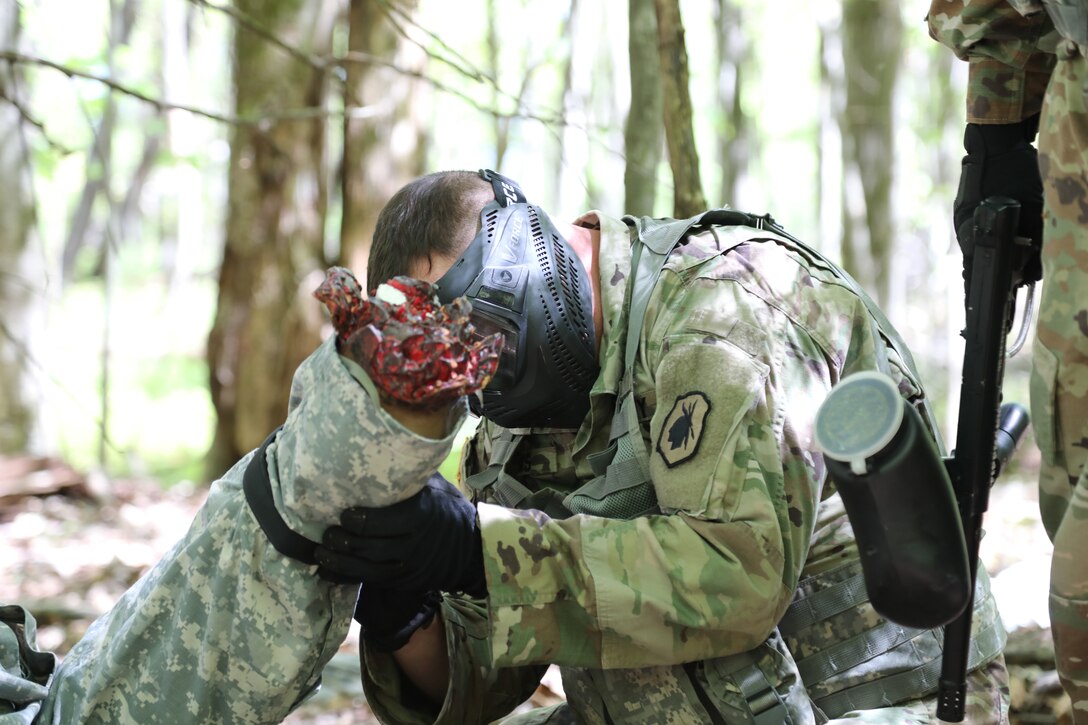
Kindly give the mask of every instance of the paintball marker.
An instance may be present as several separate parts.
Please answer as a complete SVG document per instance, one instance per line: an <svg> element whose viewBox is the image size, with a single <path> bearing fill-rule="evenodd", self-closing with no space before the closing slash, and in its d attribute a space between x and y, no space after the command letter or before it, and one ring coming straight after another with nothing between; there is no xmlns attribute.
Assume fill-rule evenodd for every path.
<svg viewBox="0 0 1088 725"><path fill-rule="evenodd" d="M990 488L1028 425L1027 411L1018 403L1001 404L1006 338L1012 326L1017 288L1025 284L1025 270L1038 259L1039 245L1016 235L1020 203L1005 197L989 197L976 208L973 220L974 251L968 296L956 451L943 460L914 408L904 403L891 379L876 372L849 375L836 386L816 415L816 438L854 528L866 586L873 609L889 620L908 627L929 628L944 626L943 654L938 682L938 717L944 721L963 721L967 669L972 666L970 642L973 607L983 516L988 507Z"/></svg>
<svg viewBox="0 0 1088 725"><path fill-rule="evenodd" d="M988 507L990 488L1029 423L1024 407L1011 403L1000 405L1006 347L1005 342L1014 315L1016 289L1025 283L1025 271L1039 256L1039 241L1016 236L1020 209L1019 203L1006 197L989 197L975 210L973 230L975 249L967 309L966 339L957 432L957 445L952 458L946 462L954 486L967 543L972 598L977 567L983 516ZM966 671L968 667L972 609L969 605L965 611L945 626L941 676L939 683L938 717L945 721L963 721Z"/></svg>

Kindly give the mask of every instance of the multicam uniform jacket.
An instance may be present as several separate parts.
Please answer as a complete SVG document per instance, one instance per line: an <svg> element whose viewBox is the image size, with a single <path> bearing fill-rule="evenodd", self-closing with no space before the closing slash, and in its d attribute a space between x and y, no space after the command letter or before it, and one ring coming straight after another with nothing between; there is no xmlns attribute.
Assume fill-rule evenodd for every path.
<svg viewBox="0 0 1088 725"><path fill-rule="evenodd" d="M1014 123L1040 112L1045 91L1055 63L1053 52L1058 39L1039 0L933 0L927 19L931 36L951 49L960 58L969 61L967 105L967 121L971 123Z"/></svg>
<svg viewBox="0 0 1088 725"><path fill-rule="evenodd" d="M633 372L633 386L656 505L652 513L625 518L565 514L551 505L601 473L594 457L606 449L623 373L629 306L624 294L631 265L630 230L622 221L591 213L602 229L600 268L604 315L601 372L591 394L591 411L579 430L504 430L483 422L463 464L466 479L504 459L508 488L486 487L477 492L489 595L482 603L447 596L443 609L452 680L440 712L403 687L390 656L364 649L364 683L371 706L386 723L476 723L500 719L531 694L548 663L561 665L568 705L560 708L584 723L823 722L814 700L836 717L861 708L851 704L868 702L854 686L918 666L907 652L940 647L912 639L889 656L858 660L848 671L803 684L801 674L821 671L814 665L865 639L867 633L886 625L863 598L820 622L795 623L789 633L776 628L797 593L829 588L858 573L856 547L843 507L814 448L812 428L816 410L836 382L853 371L876 369L881 356L906 399L921 405L923 391L898 354L878 334L864 303L825 264L782 237L749 227L715 227L689 236L672 252L649 299ZM988 594L981 595L975 619L995 644L971 674L968 714L972 722L1004 722L1007 710L999 651L1004 635ZM871 713L866 722L934 722L933 705L912 695L901 706ZM551 711L512 716L508 722L564 722ZM503 506L512 487L526 493L520 509ZM879 697L870 708L898 701Z"/></svg>
<svg viewBox="0 0 1088 725"><path fill-rule="evenodd" d="M1055 544L1050 585L1050 613L1058 673L1071 699L1075 722L1088 724L1088 559L1082 555L1088 536L1088 369L1088 135L1088 3L1084 0L1017 0L935 0L928 18L931 35L970 63L967 105L969 122L1002 123L1017 121L1041 110L1038 143L1040 171L1044 188L1043 281L1031 376L1031 418L1042 461L1039 483L1040 512L1046 529Z"/></svg>

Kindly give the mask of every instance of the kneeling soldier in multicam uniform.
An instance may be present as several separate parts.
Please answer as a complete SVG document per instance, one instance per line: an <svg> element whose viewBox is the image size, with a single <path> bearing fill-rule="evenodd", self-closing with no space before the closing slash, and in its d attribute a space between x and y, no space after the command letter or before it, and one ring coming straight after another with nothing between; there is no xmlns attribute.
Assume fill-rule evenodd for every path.
<svg viewBox="0 0 1088 725"><path fill-rule="evenodd" d="M394 195L379 219L368 268L372 285L402 273L436 282L442 300L467 295L478 327L505 335L498 373L474 403L484 418L463 460L461 483L475 508L438 484L388 510L349 509L327 534L317 556L324 576L363 583L357 617L363 626L363 678L370 705L385 723L487 722L503 718L531 694L549 663L561 666L567 702L550 710L510 716L509 722L661 723L880 721L933 723L942 642L939 632L909 629L883 620L867 602L850 523L813 442L814 413L837 381L856 370L883 370L908 402L923 411L927 404L905 348L880 314L835 266L764 218L721 209L684 221L587 214L562 231L508 179L493 172L442 172L416 180ZM1008 709L1002 627L983 571L979 575L967 700L969 722L1006 722Z"/></svg>

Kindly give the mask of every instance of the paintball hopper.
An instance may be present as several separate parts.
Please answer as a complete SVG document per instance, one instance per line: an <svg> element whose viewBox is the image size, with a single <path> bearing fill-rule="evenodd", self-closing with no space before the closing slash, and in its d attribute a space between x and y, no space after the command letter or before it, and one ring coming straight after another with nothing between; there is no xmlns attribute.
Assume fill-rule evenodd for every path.
<svg viewBox="0 0 1088 725"><path fill-rule="evenodd" d="M886 619L904 626L926 629L945 625L964 611L970 601L971 581L965 538L950 477L918 412L904 401L892 379L882 373L868 370L845 377L836 385L816 414L815 435L830 476L839 491L855 534L867 590L874 609Z"/></svg>

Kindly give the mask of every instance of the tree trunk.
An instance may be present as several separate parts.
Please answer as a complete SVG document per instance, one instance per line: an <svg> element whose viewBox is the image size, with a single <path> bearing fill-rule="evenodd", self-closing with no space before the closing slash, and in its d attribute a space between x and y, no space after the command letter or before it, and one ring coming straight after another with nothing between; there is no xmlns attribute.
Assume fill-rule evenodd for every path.
<svg viewBox="0 0 1088 725"><path fill-rule="evenodd" d="M423 125L413 115L413 102L422 92L420 81L397 74L390 68L362 63L351 63L346 66L347 75L345 100L348 106L368 109L361 117L348 113L344 121L344 150L341 174L343 202L343 217L341 229L341 261L354 269L362 280L376 218L386 201L402 186L422 173L427 144ZM415 46L403 42L393 23L400 22L400 13L411 14L419 3L414 0L399 3L395 11L379 0L350 0L348 49L359 57L400 58L404 65L423 65Z"/></svg>
<svg viewBox="0 0 1088 725"><path fill-rule="evenodd" d="M706 209L706 202L701 183L698 154L695 144L689 84L688 63L684 29L680 15L679 0L655 0L658 34L658 45L662 82L665 131L674 183L674 215L679 218L691 216Z"/></svg>
<svg viewBox="0 0 1088 725"><path fill-rule="evenodd" d="M211 395L218 417L214 444L209 456L209 474L215 477L284 421L293 371L320 341L321 309L311 293L322 277L326 204L325 119L320 118L235 127L232 134L225 253L219 275L218 307L208 343ZM325 105L325 74L295 56L286 54L249 30L238 28L234 41L234 90L236 114L249 115ZM237 0L236 7L297 49L316 55L327 55L330 49L333 1Z"/></svg>
<svg viewBox="0 0 1088 725"><path fill-rule="evenodd" d="M576 30L580 29L579 7L578 0L570 0L569 9L560 30L559 37L568 40L564 47L565 55L559 63L560 88L557 99L558 116L552 133L554 137L551 172L548 176L552 181L551 198L557 201L562 198L564 179L564 170L567 164L568 107L576 102L573 81Z"/></svg>
<svg viewBox="0 0 1088 725"><path fill-rule="evenodd" d="M663 114L662 87L659 57L653 50L657 45L657 23L654 0L629 0L629 57L631 92L631 102L625 128L626 163L624 180L625 188L625 212L637 215L653 215L656 196L656 171L662 155Z"/></svg>
<svg viewBox="0 0 1088 725"><path fill-rule="evenodd" d="M844 171L855 174L855 183L845 185L844 192L855 195L854 199L844 200L845 223L849 222L857 234L853 241L851 264L862 285L869 289L880 302L888 302L890 263L893 242L894 212L892 200L894 147L895 137L893 102L903 40L903 27L900 4L891 0L850 0L843 5L843 65L845 73L846 105L842 128ZM844 238L844 260L848 251Z"/></svg>
<svg viewBox="0 0 1088 725"><path fill-rule="evenodd" d="M35 440L39 399L32 368L31 342L41 331L40 313L43 305L45 275L38 262L41 252L35 253L35 222L30 160L20 112L8 99L26 103L20 77L14 64L0 64L0 454L23 453L41 443ZM0 46L13 49L18 47L20 4L11 3L0 6Z"/></svg>
<svg viewBox="0 0 1088 725"><path fill-rule="evenodd" d="M497 109L502 107L500 89L503 52L496 0L487 0L485 4L486 25L485 44L488 74L497 82L491 89L491 106ZM492 120L495 139L495 155L491 168L501 171L509 137L509 126L513 119L496 116ZM521 59L524 60L524 52Z"/></svg>
<svg viewBox="0 0 1088 725"><path fill-rule="evenodd" d="M104 272L103 266L108 264L110 228L114 221L114 205L111 197L113 142L118 121L117 106L114 94L110 93L105 98L105 106L94 134L94 141L88 152L84 165L86 172L84 187L72 216L63 250L61 273L63 282L70 282L79 252L87 245L99 251L99 260L94 273ZM119 4L111 2L109 39L106 57L109 77L116 75L115 58L118 49L128 46L136 20L136 3L132 0L124 0ZM101 197L106 204L105 221L96 222L95 210ZM121 244L119 239L112 239L114 246Z"/></svg>
<svg viewBox="0 0 1088 725"><path fill-rule="evenodd" d="M754 143L753 134L743 109L743 82L746 69L750 69L753 61L750 43L746 34L742 8L733 0L717 0L717 53L719 106L727 111L723 114L724 123L718 134L721 175L720 202L714 205L735 204L738 183L754 156Z"/></svg>
<svg viewBox="0 0 1088 725"><path fill-rule="evenodd" d="M814 196L819 213L820 247L823 252L840 262L844 268L854 271L852 260L847 258L853 243L845 208L842 138L844 125L845 93L842 65L841 36L841 17L823 19L819 27L819 70L821 97L815 150L817 169Z"/></svg>

